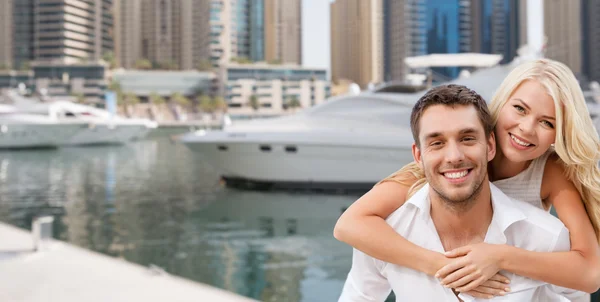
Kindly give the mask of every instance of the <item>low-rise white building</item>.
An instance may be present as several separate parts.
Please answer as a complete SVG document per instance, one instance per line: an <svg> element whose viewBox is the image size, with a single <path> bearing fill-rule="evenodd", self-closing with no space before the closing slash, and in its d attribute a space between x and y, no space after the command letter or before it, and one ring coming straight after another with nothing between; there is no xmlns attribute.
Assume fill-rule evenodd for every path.
<svg viewBox="0 0 600 302"><path fill-rule="evenodd" d="M221 67L219 78L222 84L220 94L223 95L228 105L228 112L232 117L272 116L285 114L301 108L307 108L320 103L330 96L330 85L326 69L307 68L294 65L273 65L262 63L253 64L231 64ZM257 99L258 108L253 108L252 103L253 98Z"/></svg>

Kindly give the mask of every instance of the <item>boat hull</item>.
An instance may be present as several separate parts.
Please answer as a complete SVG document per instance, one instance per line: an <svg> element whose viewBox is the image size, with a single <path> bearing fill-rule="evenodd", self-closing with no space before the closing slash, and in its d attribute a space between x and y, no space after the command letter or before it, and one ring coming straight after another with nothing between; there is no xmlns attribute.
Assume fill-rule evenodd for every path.
<svg viewBox="0 0 600 302"><path fill-rule="evenodd" d="M56 148L63 144L80 131L84 129L87 125L78 123L72 124L2 124L0 121L0 149L12 149L35 148Z"/></svg>
<svg viewBox="0 0 600 302"><path fill-rule="evenodd" d="M99 124L91 124L88 128L84 129L69 139L66 143L66 145L88 145L111 144L124 144L130 141L144 137L148 133L149 129L146 125L121 125Z"/></svg>
<svg viewBox="0 0 600 302"><path fill-rule="evenodd" d="M367 190L380 180L396 171L400 167L413 160L412 153L410 147L356 145L352 146L346 145L298 143L274 143L232 142L226 143L214 142L190 143L185 144L191 149L197 152L211 164L220 170L223 179L228 186L255 189L272 189L281 188L285 189L346 190L355 190L362 191Z"/></svg>

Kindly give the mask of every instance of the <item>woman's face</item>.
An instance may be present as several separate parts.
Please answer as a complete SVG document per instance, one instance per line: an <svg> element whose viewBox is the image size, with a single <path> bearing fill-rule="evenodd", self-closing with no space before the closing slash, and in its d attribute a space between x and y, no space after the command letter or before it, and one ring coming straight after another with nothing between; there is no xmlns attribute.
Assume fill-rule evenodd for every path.
<svg viewBox="0 0 600 302"><path fill-rule="evenodd" d="M545 153L554 142L556 133L556 120L554 103L551 97L546 91L543 85L536 81L532 80L527 80L522 83L514 92L506 103L502 108L499 114L495 129L497 145L506 158L513 162L522 162L534 159Z"/></svg>

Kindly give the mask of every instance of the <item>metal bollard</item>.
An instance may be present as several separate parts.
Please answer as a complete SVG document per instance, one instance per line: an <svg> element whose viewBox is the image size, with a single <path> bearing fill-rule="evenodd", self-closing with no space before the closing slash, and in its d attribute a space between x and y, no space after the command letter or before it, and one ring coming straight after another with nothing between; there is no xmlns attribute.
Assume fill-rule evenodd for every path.
<svg viewBox="0 0 600 302"><path fill-rule="evenodd" d="M49 239L53 238L53 226L54 216L41 216L33 219L32 225L32 232L34 247L34 251L39 251L43 249L44 242Z"/></svg>

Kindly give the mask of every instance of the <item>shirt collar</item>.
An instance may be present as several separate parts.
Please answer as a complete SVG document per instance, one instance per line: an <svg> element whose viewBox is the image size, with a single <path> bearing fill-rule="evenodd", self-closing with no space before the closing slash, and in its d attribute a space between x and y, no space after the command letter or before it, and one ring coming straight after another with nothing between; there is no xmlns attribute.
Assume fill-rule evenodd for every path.
<svg viewBox="0 0 600 302"><path fill-rule="evenodd" d="M490 225L486 234L485 242L496 244L505 244L507 240L504 232L514 223L525 219L526 218L525 214L521 211L515 201L509 197L493 184L488 182L490 186L493 211L493 216ZM430 212L431 205L429 198L429 184L426 184L409 199L405 202L413 205L419 209L418 215L427 220L431 219Z"/></svg>

